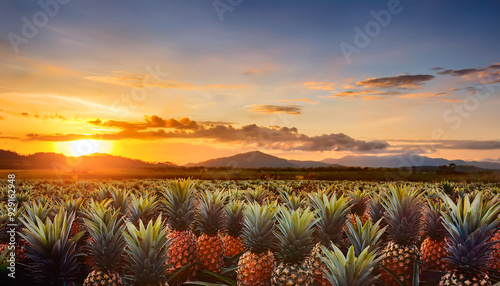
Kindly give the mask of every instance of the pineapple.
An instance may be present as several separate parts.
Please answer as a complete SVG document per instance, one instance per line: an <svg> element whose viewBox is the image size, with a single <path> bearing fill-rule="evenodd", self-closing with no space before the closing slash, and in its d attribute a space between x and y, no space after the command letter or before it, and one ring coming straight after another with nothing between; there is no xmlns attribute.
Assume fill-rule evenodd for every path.
<svg viewBox="0 0 500 286"><path fill-rule="evenodd" d="M271 285L275 286L282 285L301 285L306 286L313 285L314 281L314 275L310 263L307 259L314 245L312 236L314 232L314 225L319 219L315 217L315 213L307 209L290 210L281 206L278 216L278 220L277 245L279 262L276 266L272 274L271 281Z"/></svg>
<svg viewBox="0 0 500 286"><path fill-rule="evenodd" d="M371 252L374 250L378 250L380 244L380 240L385 231L387 227L380 229L379 226L381 221L374 223L368 220L363 224L361 220L358 216L355 216L355 222L347 221L347 226L348 230L346 234L354 249L354 255L359 256L367 247L369 252Z"/></svg>
<svg viewBox="0 0 500 286"><path fill-rule="evenodd" d="M442 260L447 256L446 247L446 238L447 232L442 223L442 217L440 212L441 208L441 204L432 202L431 200L428 200L428 207L424 210L423 227L422 229L425 239L421 245L420 249L422 257L422 270L445 271L446 269L446 262Z"/></svg>
<svg viewBox="0 0 500 286"><path fill-rule="evenodd" d="M72 237L83 229L83 224L81 220L81 214L82 216L81 210L83 203L83 198L76 198L76 199L72 196L67 196L65 199L60 202L62 207L69 213L75 212L75 218L71 226L70 235L70 237Z"/></svg>
<svg viewBox="0 0 500 286"><path fill-rule="evenodd" d="M232 257L245 251L245 249L241 238L241 234L243 226L243 216L244 204L239 201L232 201L227 204L225 208L226 220L226 233L222 237L224 248L224 257Z"/></svg>
<svg viewBox="0 0 500 286"><path fill-rule="evenodd" d="M299 195L297 195L294 193L290 193L286 191L283 191L280 196L281 199L290 209L295 210L301 208L302 208L306 205L306 201Z"/></svg>
<svg viewBox="0 0 500 286"><path fill-rule="evenodd" d="M130 195L131 201L129 212L129 220L138 226L140 220L142 220L144 224L147 224L149 220L153 219L156 215L156 210L159 202L155 195L149 196L144 195L138 197L134 195Z"/></svg>
<svg viewBox="0 0 500 286"><path fill-rule="evenodd" d="M114 285L123 285L121 278L118 273L122 255L124 253L125 241L122 235L123 223L123 216L120 216L119 212L106 207L106 203L93 203L92 201L91 206L84 219L85 226L90 236L92 243L88 245L89 251L89 256L94 269L87 277L84 282L83 286Z"/></svg>
<svg viewBox="0 0 500 286"><path fill-rule="evenodd" d="M167 251L169 247L169 241L167 238L166 230L160 214L156 220L150 220L146 227L140 219L138 228L131 222L126 222L126 227L127 231L123 231L124 239L126 243L126 258L127 266L130 270L126 277L131 285L169 285L165 282L167 266L166 264L167 258Z"/></svg>
<svg viewBox="0 0 500 286"><path fill-rule="evenodd" d="M447 211L442 213L444 226L448 232L449 241L446 249L448 253L447 262L452 270L442 277L439 285L443 286L454 285L491 285L487 271L491 253L493 249L494 242L489 241L500 222L500 218L498 216L500 212L500 197L498 196L485 202L482 193L478 193L471 202L468 194L463 198L459 197L456 204L452 199L446 195L442 195Z"/></svg>
<svg viewBox="0 0 500 286"><path fill-rule="evenodd" d="M490 264L490 268L495 271L500 272L500 230L497 229L496 231L490 240L490 241L495 242L494 246L493 244L494 250L491 254Z"/></svg>
<svg viewBox="0 0 500 286"><path fill-rule="evenodd" d="M168 237L171 241L171 245L167 252L168 259L167 263L169 266L168 273L173 273L181 268L198 262L197 252L198 254L197 239L191 229L192 224L195 216L195 199L194 192L195 183L188 179L186 180L179 180L170 182L164 194L165 199L164 204L165 211L168 218L167 222L170 229ZM196 268L194 266L191 271L186 272L178 278L181 281L193 278L196 272Z"/></svg>
<svg viewBox="0 0 500 286"><path fill-rule="evenodd" d="M331 285L339 286L342 285L370 286L375 285L377 280L376 276L372 273L382 257L377 257L376 249L370 251L368 247L363 249L357 257L355 254L355 249L354 245L349 248L346 257L344 254L333 242L331 245L331 250L324 246L321 246L322 253L321 258L327 267L324 270L324 275Z"/></svg>
<svg viewBox="0 0 500 286"><path fill-rule="evenodd" d="M219 272L221 267L224 265L224 250L223 243L218 234L223 227L225 222L224 206L224 202L226 198L225 194L219 191L209 192L211 191L204 191L201 196L199 202L197 221L198 230L202 233L197 242L198 246L198 258L201 263L201 267L206 270L214 272Z"/></svg>
<svg viewBox="0 0 500 286"><path fill-rule="evenodd" d="M77 259L78 251L77 244L84 232L79 232L70 238L70 229L74 219L74 213L68 215L65 210L60 209L53 219L47 217L44 223L38 216L33 222L26 214L20 219L26 228L23 231L20 235L27 241L27 255L31 260L30 266L31 275L34 279L46 284L57 285L72 284L76 282L77 277L80 266Z"/></svg>
<svg viewBox="0 0 500 286"><path fill-rule="evenodd" d="M321 219L316 223L316 238L318 242L314 247L311 254L310 260L315 277L315 283L318 285L330 285L326 278L324 277L323 270L326 266L322 261L320 257L321 251L321 245L329 247L331 242L341 247L343 243L343 232L350 206L349 205L349 200L343 196L338 197L335 193L326 194L333 187L331 186L325 190L322 190L317 193L310 195L310 203L317 212L317 216Z"/></svg>
<svg viewBox="0 0 500 286"><path fill-rule="evenodd" d="M354 216L358 216L361 220L364 223L369 217L367 205L369 198L367 192L363 190L358 187L353 191L349 192L349 194L351 205L350 213L348 216L349 220L354 223L356 221Z"/></svg>
<svg viewBox="0 0 500 286"><path fill-rule="evenodd" d="M276 212L275 205L259 205L258 202L249 203L244 212L243 228L242 235L244 245L248 250L239 259L237 273L237 286L268 286L271 282L271 275L275 265L275 259L274 255L271 251L274 239L274 216Z"/></svg>
<svg viewBox="0 0 500 286"><path fill-rule="evenodd" d="M382 264L388 269L405 285L411 285L414 273L413 274L414 265L420 258L420 252L416 244L419 239L419 234L421 227L422 206L420 201L422 193L416 191L405 187L397 187L389 186L390 193L383 200L386 211L385 215L388 226L387 230L389 241L383 252ZM381 270L381 277L383 282L387 285L399 286L400 285L386 270Z"/></svg>

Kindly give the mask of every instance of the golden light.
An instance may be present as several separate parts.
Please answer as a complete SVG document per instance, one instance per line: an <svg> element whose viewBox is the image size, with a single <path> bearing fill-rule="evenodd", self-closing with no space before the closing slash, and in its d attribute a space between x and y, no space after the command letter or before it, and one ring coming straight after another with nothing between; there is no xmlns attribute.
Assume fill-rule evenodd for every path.
<svg viewBox="0 0 500 286"><path fill-rule="evenodd" d="M113 146L113 142L103 140L85 139L73 141L67 142L58 142L54 143L55 151L63 154L67 156L73 156L77 157L97 153L105 153L109 154L112 150Z"/></svg>

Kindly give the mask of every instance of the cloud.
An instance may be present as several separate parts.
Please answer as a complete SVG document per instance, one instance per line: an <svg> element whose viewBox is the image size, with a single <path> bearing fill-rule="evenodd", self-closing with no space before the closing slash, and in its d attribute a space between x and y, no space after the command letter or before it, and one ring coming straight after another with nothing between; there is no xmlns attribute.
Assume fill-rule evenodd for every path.
<svg viewBox="0 0 500 286"><path fill-rule="evenodd" d="M90 120L86 122L101 126L109 126L118 127L123 129L115 133L106 133L89 135L77 134L28 134L20 140L29 141L71 141L83 139L118 140L129 139L152 140L178 138L185 139L200 139L223 143L238 143L244 145L270 149L312 151L348 151L366 153L378 152L389 147L389 143L380 140L368 141L355 139L343 133L335 133L316 136L310 136L299 133L296 127L279 127L275 126L265 127L254 124L237 127L227 124L201 124L186 118L178 120L174 119L163 119L157 116L146 116L145 122L137 123L133 122ZM169 130L157 127L174 127Z"/></svg>
<svg viewBox="0 0 500 286"><path fill-rule="evenodd" d="M438 74L444 75L459 76L463 77L467 79L477 79L475 78L483 79L483 85L484 83L488 84L500 82L500 71L496 71L500 69L500 63L496 63L484 68L468 68L455 70L453 69L448 69L438 72Z"/></svg>
<svg viewBox="0 0 500 286"><path fill-rule="evenodd" d="M0 120L4 120L4 117L0 116Z"/></svg>
<svg viewBox="0 0 500 286"><path fill-rule="evenodd" d="M103 121L99 119L91 120L87 120L87 123L98 126L111 127L129 130L141 130L149 128L171 128L181 130L197 130L200 126L196 122L189 119L190 118L174 119L164 119L156 115L151 116L145 116L145 122L135 122L117 121L113 120Z"/></svg>
<svg viewBox="0 0 500 286"><path fill-rule="evenodd" d="M445 69L442 67L434 67L436 68L431 68L431 70L436 71L440 71Z"/></svg>
<svg viewBox="0 0 500 286"><path fill-rule="evenodd" d="M29 117L29 113L24 112L23 111L20 115L24 117Z"/></svg>
<svg viewBox="0 0 500 286"><path fill-rule="evenodd" d="M413 145L403 145L407 148L419 148L426 147L426 149L430 149L434 150L439 149L451 149L474 150L500 150L500 141L496 140L435 140L431 141L425 140L394 140L394 141L414 143ZM387 141L393 141L392 139Z"/></svg>
<svg viewBox="0 0 500 286"><path fill-rule="evenodd" d="M295 115L301 115L302 106L296 105L281 106L277 105L250 105L252 106L248 106L248 111L256 112L261 113L281 113Z"/></svg>
<svg viewBox="0 0 500 286"><path fill-rule="evenodd" d="M365 87L376 88L390 88L413 89L418 89L422 87L426 82L431 80L436 77L432 75L412 75L402 74L393 77L373 78L369 78L362 81L357 82L356 85Z"/></svg>
<svg viewBox="0 0 500 286"><path fill-rule="evenodd" d="M349 91L345 91L338 93L330 95L329 97L354 97L370 95L397 95L401 94L401 92L395 91L388 91L368 90L363 90L359 91L347 90ZM374 97L372 96L367 96L370 97Z"/></svg>
<svg viewBox="0 0 500 286"><path fill-rule="evenodd" d="M308 87L309 89L318 90L330 90L334 91L335 90L334 86L336 85L335 83L323 82L318 82L310 81L304 83L304 86Z"/></svg>

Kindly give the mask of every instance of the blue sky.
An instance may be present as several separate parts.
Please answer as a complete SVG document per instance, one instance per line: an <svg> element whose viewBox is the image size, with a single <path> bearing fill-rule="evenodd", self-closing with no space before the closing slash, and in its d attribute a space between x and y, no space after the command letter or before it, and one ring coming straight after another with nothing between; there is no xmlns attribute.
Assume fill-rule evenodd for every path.
<svg viewBox="0 0 500 286"><path fill-rule="evenodd" d="M499 129L499 60L500 2L496 1L271 1L243 1L220 16L213 4L228 5L239 1L73 1L58 5L57 13L15 52L11 42L13 35L23 36L23 16L32 22L33 16L44 11L36 1L1 1L0 6L0 147L26 153L41 151L70 152L61 150L70 142L58 135L65 134L72 140L101 140L113 145L112 153L153 161L161 151L160 159L182 163L257 149L289 158L318 159L348 155L387 154L414 152L451 159L497 160L500 156ZM343 43L355 46L356 27L364 31L374 20L373 13L388 13L388 5L395 5L400 12L392 15L388 25L379 28L366 47L361 47L347 61L339 45ZM125 122L144 125L153 115L166 120L188 118L199 123L195 129L179 129L170 125L149 126L136 134L111 122ZM163 78L138 101L129 96L151 69L161 70ZM289 134L282 130L263 141L244 127L253 125L266 132L284 127L298 129ZM446 136L434 137L436 129L442 130ZM104 122L99 126L92 124L97 118ZM118 105L127 111L109 108ZM159 128L169 135L158 134ZM187 150L181 156L177 149Z"/></svg>

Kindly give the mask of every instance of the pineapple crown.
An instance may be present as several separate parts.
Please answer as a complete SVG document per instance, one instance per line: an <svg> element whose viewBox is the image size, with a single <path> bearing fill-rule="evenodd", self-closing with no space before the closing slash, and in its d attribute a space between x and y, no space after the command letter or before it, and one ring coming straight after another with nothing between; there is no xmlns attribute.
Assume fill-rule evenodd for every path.
<svg viewBox="0 0 500 286"><path fill-rule="evenodd" d="M251 189L246 191L244 194L248 202L256 202L260 204L264 202L264 200L268 194L269 193L269 189L265 189L260 185L253 190Z"/></svg>
<svg viewBox="0 0 500 286"><path fill-rule="evenodd" d="M428 204L424 211L423 222L422 230L425 236L435 239L440 239L444 238L447 234L447 232L443 224L442 218L441 211L444 210L443 205L439 202L435 202L429 199L427 199Z"/></svg>
<svg viewBox="0 0 500 286"><path fill-rule="evenodd" d="M39 217L35 217L35 220L31 220L26 214L20 219L26 227L20 235L27 241L27 255L32 261L31 274L36 280L54 285L58 285L64 282L70 284L76 280L79 267L77 260L77 244L84 232L80 232L70 238L70 229L75 217L75 213L67 214L66 210L60 209L53 218L47 217L43 222ZM53 267L58 264L61 267Z"/></svg>
<svg viewBox="0 0 500 286"><path fill-rule="evenodd" d="M319 220L314 213L308 209L291 210L283 206L280 206L278 214L278 222L276 236L276 248L278 252L278 257L285 263L294 264L303 262L311 252L314 246L313 236L314 230L314 226Z"/></svg>
<svg viewBox="0 0 500 286"><path fill-rule="evenodd" d="M156 214L156 210L159 204L156 195L149 196L147 195L137 196L133 194L129 197L131 198L131 203L129 211L129 218L134 224L138 225L139 220L141 220L145 223L152 219Z"/></svg>
<svg viewBox="0 0 500 286"><path fill-rule="evenodd" d="M380 230L379 226L382 220L380 220L373 224L369 219L363 224L359 217L355 214L355 223L349 220L348 219L347 224L348 230L345 232L354 249L355 254L358 256L361 254L364 249L369 248L369 251L378 250L380 243L380 239L384 233L387 227L381 228Z"/></svg>
<svg viewBox="0 0 500 286"><path fill-rule="evenodd" d="M228 235L235 237L239 237L242 231L243 226L244 208L244 204L240 201L232 201L227 204L225 208L226 222L226 231Z"/></svg>
<svg viewBox="0 0 500 286"><path fill-rule="evenodd" d="M282 191L282 192L280 196L281 199L290 209L295 210L304 207L306 204L305 200L304 200L301 196L294 193L290 193L286 191Z"/></svg>
<svg viewBox="0 0 500 286"><path fill-rule="evenodd" d="M197 227L200 232L208 235L213 236L217 235L219 230L223 229L225 222L224 203L227 197L225 193L221 191L205 191L201 193L199 201L197 217Z"/></svg>
<svg viewBox="0 0 500 286"><path fill-rule="evenodd" d="M84 223L89 234L93 238L93 243L89 245L90 256L95 265L97 270L116 272L123 253L124 253L125 241L122 235L123 223L123 216L120 216L119 210L115 210L108 207L109 204L105 201L99 202L97 203L92 201L84 219Z"/></svg>
<svg viewBox="0 0 500 286"><path fill-rule="evenodd" d="M384 220L384 217L385 209L382 203L379 195L376 195L372 196L368 204L369 204L368 212L371 220L374 221Z"/></svg>
<svg viewBox="0 0 500 286"><path fill-rule="evenodd" d="M326 192L321 191L310 195L310 200L311 204L316 211L318 216L320 219L317 223L317 237L320 243L324 245L328 245L332 241L337 244L341 242L342 238L342 231L345 225L347 214L350 208L348 199L342 195L339 197L334 193L327 195Z"/></svg>
<svg viewBox="0 0 500 286"><path fill-rule="evenodd" d="M351 213L360 216L362 216L366 210L367 204L369 197L366 191L362 190L362 187L356 187L354 191L349 192L350 201L352 206L351 207Z"/></svg>
<svg viewBox="0 0 500 286"><path fill-rule="evenodd" d="M385 216L388 227L387 231L389 239L400 245L414 245L418 240L419 233L422 225L421 220L422 213L421 198L422 194L413 189L409 189L405 186L401 187L395 187L391 185L389 188L389 193L387 197L382 199L386 210Z"/></svg>
<svg viewBox="0 0 500 286"><path fill-rule="evenodd" d="M485 203L482 193L478 193L471 202L470 196L466 195L455 203L451 198L446 195L441 195L445 203L446 211L442 212L444 226L449 234L449 241L447 244L447 250L450 254L447 260L458 272L470 275L473 275L479 271L484 271L487 269L490 256L494 242L489 241L500 222L500 218L498 216L500 212L500 200L498 195Z"/></svg>
<svg viewBox="0 0 500 286"><path fill-rule="evenodd" d="M164 198L164 206L168 219L168 223L171 228L178 231L182 231L190 229L195 217L195 199L194 192L195 183L189 179L184 180L178 180L169 182L168 187L163 194Z"/></svg>
<svg viewBox="0 0 500 286"><path fill-rule="evenodd" d="M275 238L273 233L275 226L275 216L277 209L276 203L261 205L256 202L248 203L244 211L242 237L244 245L253 253L259 254L268 251L272 246Z"/></svg>
<svg viewBox="0 0 500 286"><path fill-rule="evenodd" d="M323 271L325 278L329 281L331 285L350 285L367 286L376 285L377 277L372 273L381 259L383 257L376 254L376 250L370 250L369 248L365 248L357 257L355 254L355 249L352 245L348 250L346 255L333 243L331 243L331 250L325 246L321 246L323 254L320 256L326 267L320 269Z"/></svg>
<svg viewBox="0 0 500 286"><path fill-rule="evenodd" d="M158 285L164 282L166 274L167 268L166 262L167 258L167 251L171 243L167 238L167 232L160 214L156 220L150 220L146 227L140 219L138 228L131 222L126 222L126 227L127 231L123 230L123 234L126 244L126 260L129 268L134 270L125 277L133 285Z"/></svg>

